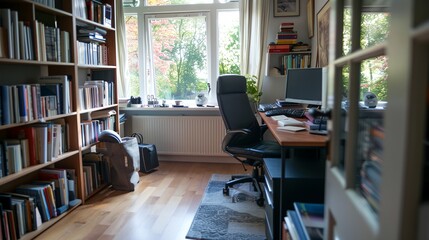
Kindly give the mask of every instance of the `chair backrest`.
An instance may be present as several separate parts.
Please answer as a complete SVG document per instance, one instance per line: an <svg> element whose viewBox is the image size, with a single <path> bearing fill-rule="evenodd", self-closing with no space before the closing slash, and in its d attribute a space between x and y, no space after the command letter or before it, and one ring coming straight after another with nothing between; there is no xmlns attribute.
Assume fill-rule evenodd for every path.
<svg viewBox="0 0 429 240"><path fill-rule="evenodd" d="M217 98L220 112L224 122L226 130L232 130L249 129L252 134L244 135L240 134L229 139L227 144L231 146L246 146L244 145L255 143L260 141L262 136L259 124L256 118L255 114L252 110L248 96L246 92L247 89L246 84L246 77L239 75L222 75L218 77L217 86Z"/></svg>

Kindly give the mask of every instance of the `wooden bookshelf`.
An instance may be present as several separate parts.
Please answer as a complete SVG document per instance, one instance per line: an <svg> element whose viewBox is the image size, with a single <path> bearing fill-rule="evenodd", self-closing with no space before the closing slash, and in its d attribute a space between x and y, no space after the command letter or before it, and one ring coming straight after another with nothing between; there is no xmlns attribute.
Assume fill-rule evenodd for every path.
<svg viewBox="0 0 429 240"><path fill-rule="evenodd" d="M1 103L0 139L19 138L13 134L24 128L30 128L38 124L48 122L59 122L64 123L64 132L60 133L67 136L60 141L61 154L44 163L36 161L34 165L27 166L14 173L0 178L0 192L13 192L16 187L37 180L41 169L50 168L73 169L76 174L76 197L85 203L82 155L85 151L90 151L91 146L83 147L81 125L88 113L107 110L115 110L117 114L113 118L114 122L112 129L119 132L119 112L117 95L116 62L116 34L114 14L116 7L116 0L102 0L103 5L111 5L111 26L105 25L102 21L94 22L78 15L78 6L86 6L85 0L74 0L54 1L58 6L49 6L30 0L6 0L0 2L0 9L10 9L0 11L16 12L18 23L18 30L23 29L22 33L17 40L12 42L13 49L10 49L4 40L8 37L0 38L0 44L5 43L0 54L0 86L9 86L1 88L9 90L10 86L23 85L28 86L27 100L18 102L25 102L25 113L30 114L24 121L20 112L16 121L3 121L4 112ZM69 80L70 94L68 100L72 109L68 112L62 112L56 107L48 106L53 109L52 115L39 117L37 107L29 107L29 99L34 100L39 99L30 91L33 86L38 86L40 76L67 75ZM103 80L112 83L110 101L92 108L82 109L79 94L79 87L84 85L87 80ZM79 55L78 43L80 35L78 29L83 26L92 29L96 28L103 32L103 40L97 43L91 42L93 49L101 49L100 45L105 46L104 53L94 54L90 51L85 54L90 54L99 61L88 64L82 64ZM27 231L20 239L32 239L55 223L78 206L72 206L64 213L45 222L34 231ZM47 31L47 26L52 27L56 36L50 36L55 40L48 40L45 31L45 41L41 42L41 32L40 27ZM20 51L19 59L15 53L15 44ZM57 95L55 102L64 103L63 99L59 100ZM7 35L8 31L2 25L3 33ZM8 50L14 51L13 58ZM3 22L5 13L1 12ZM15 107L11 103L8 107ZM61 89L65 84L60 84ZM20 36L24 36L22 42Z"/></svg>

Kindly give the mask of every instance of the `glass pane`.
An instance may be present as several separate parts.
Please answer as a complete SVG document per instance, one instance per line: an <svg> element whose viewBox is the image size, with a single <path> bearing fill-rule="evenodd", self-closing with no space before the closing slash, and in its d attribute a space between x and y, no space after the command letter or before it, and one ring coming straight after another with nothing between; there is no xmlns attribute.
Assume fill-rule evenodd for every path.
<svg viewBox="0 0 429 240"><path fill-rule="evenodd" d="M213 3L213 0L146 0L146 6L158 6L173 5L177 5L194 4L202 4Z"/></svg>
<svg viewBox="0 0 429 240"><path fill-rule="evenodd" d="M338 165L339 169L344 170L345 164L346 141L348 133L347 125L346 124L348 116L348 111L350 99L350 95L349 91L350 87L349 85L350 81L350 67L351 66L347 65L343 67L342 68L341 73L342 90L341 88L342 105L342 109L343 109L341 117L341 126L339 130L341 133L340 132L341 140L340 138L339 158Z"/></svg>
<svg viewBox="0 0 429 240"><path fill-rule="evenodd" d="M343 20L343 55L346 55L350 53L351 51L351 20L351 11L352 13L351 7L345 7L344 10L343 15L344 13Z"/></svg>
<svg viewBox="0 0 429 240"><path fill-rule="evenodd" d="M390 0L380 0L376 1L371 1L371 3L363 3L363 9L361 15L361 27L360 36L361 48L364 49L385 41L388 37L389 29L390 14L389 12Z"/></svg>
<svg viewBox="0 0 429 240"><path fill-rule="evenodd" d="M207 64L207 29L205 16L185 16L181 17L150 18L148 21L149 27L149 46L148 50L149 64L147 84L148 95L155 95L158 99L173 100L188 100L195 99L197 93L207 90L208 71Z"/></svg>
<svg viewBox="0 0 429 240"><path fill-rule="evenodd" d="M218 17L219 45L218 49L219 53L219 75L226 74L240 74L239 58L240 54L239 29L239 11L222 11L224 12L219 12Z"/></svg>
<svg viewBox="0 0 429 240"><path fill-rule="evenodd" d="M361 63L360 86L360 100L358 128L358 137L356 153L356 179L356 188L367 200L372 209L377 213L379 209L380 194L379 189L382 176L384 135L384 112L385 102L387 94L387 60L385 56L381 56L375 58L367 59Z"/></svg>
<svg viewBox="0 0 429 240"><path fill-rule="evenodd" d="M129 78L129 88L131 96L139 96L140 94L139 67L138 43L138 23L136 15L126 15L125 20L127 43L128 56Z"/></svg>

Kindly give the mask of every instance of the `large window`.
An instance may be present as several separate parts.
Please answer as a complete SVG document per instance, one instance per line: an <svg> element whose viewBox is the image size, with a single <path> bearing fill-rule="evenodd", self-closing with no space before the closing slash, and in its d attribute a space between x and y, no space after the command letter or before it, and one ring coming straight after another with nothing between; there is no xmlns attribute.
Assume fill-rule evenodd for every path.
<svg viewBox="0 0 429 240"><path fill-rule="evenodd" d="M176 100L188 101L187 105L192 104L199 93L206 93L209 97L209 102L215 102L215 93L207 94L214 85L218 75L228 73L240 73L239 66L239 16L237 3L224 3L200 0L156 1L141 1L140 5L147 4L143 6L129 4L124 7L128 46L128 63L130 70L129 88L131 96L140 96L144 101L150 96L172 103Z"/></svg>

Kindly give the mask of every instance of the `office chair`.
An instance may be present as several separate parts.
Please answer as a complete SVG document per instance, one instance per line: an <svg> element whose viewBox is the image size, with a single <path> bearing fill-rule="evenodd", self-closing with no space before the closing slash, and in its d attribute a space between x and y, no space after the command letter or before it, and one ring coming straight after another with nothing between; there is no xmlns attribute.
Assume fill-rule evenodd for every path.
<svg viewBox="0 0 429 240"><path fill-rule="evenodd" d="M226 130L226 134L223 140L222 145L223 151L227 153L239 161L247 171L245 165L249 165L253 168L252 175L232 176L232 179L226 183L222 193L229 196L229 188L240 183L251 182L256 190L260 193L259 198L255 200L260 207L264 202L262 189L259 183L264 181L262 174L263 158L267 157L272 158L280 158L281 152L280 146L277 142L271 141L264 141L262 138L264 133L267 129L266 125L260 125L254 113L251 108L250 102L246 92L246 77L239 75L223 75L218 77L217 86L217 97L219 108Z"/></svg>

